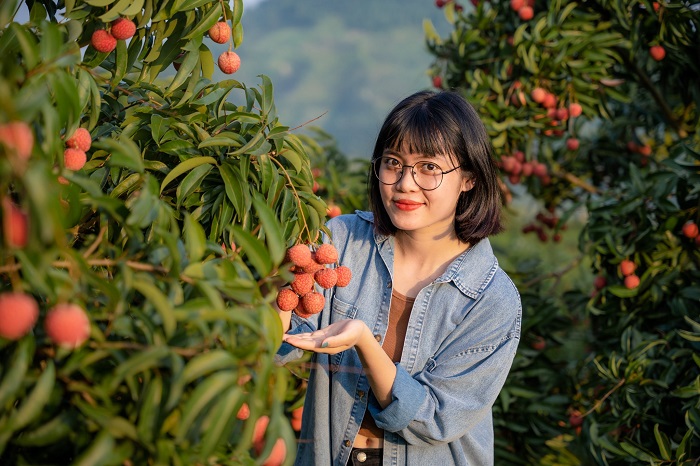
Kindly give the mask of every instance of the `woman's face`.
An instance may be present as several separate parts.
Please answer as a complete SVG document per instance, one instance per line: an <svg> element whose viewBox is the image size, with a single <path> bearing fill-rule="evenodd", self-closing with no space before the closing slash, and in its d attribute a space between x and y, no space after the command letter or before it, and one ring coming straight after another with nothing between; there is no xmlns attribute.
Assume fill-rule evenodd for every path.
<svg viewBox="0 0 700 466"><path fill-rule="evenodd" d="M458 199L461 193L473 188L473 180L467 177L460 168L450 171L458 166L456 158L445 155L429 156L401 151L385 150L384 155L393 159L384 159L391 169L397 172L401 169L398 163L403 167L403 174L397 183L391 185L379 183L379 188L382 201L390 220L397 229L406 232L426 234L435 239L454 233L454 220ZM444 174L438 187L431 190L422 189L416 182L408 166L428 162L424 167L423 174L433 172L439 167L437 171L450 172ZM426 177L422 178L418 166L413 169L422 185L428 188L432 187Z"/></svg>

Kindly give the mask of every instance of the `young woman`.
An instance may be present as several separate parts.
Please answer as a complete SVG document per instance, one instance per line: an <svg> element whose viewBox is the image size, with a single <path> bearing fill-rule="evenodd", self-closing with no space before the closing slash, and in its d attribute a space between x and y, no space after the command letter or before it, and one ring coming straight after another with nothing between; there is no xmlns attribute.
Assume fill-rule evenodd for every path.
<svg viewBox="0 0 700 466"><path fill-rule="evenodd" d="M519 342L521 322L520 295L508 276L500 269L487 237L501 231L500 211L502 204L491 147L485 128L471 105L455 92L421 91L404 99L389 113L378 135L371 164L369 194L371 211L335 217L327 223L331 234L327 240L338 249L339 263L352 269L351 284L326 291L326 306L321 312L305 319L291 312L279 312L286 332L278 356L280 364L302 356L304 350L315 352L304 408L296 465L459 465L482 466L494 463L494 441L491 409L505 381Z"/></svg>

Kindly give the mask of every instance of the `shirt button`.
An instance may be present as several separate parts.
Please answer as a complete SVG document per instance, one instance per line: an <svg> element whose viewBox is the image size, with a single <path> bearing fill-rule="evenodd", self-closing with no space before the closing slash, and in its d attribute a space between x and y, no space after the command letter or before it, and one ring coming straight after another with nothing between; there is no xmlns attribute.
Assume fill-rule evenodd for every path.
<svg viewBox="0 0 700 466"><path fill-rule="evenodd" d="M377 342L381 341L381 335L379 334L375 334L374 337Z"/></svg>
<svg viewBox="0 0 700 466"><path fill-rule="evenodd" d="M359 452L357 455L357 460L362 463L366 461L367 460L367 456L365 452Z"/></svg>
<svg viewBox="0 0 700 466"><path fill-rule="evenodd" d="M344 443L344 444L346 447L350 447L352 444L353 443L349 440L345 440Z"/></svg>
<svg viewBox="0 0 700 466"><path fill-rule="evenodd" d="M360 399L364 398L365 394L366 393L362 390L358 390L358 392L357 393L360 398Z"/></svg>

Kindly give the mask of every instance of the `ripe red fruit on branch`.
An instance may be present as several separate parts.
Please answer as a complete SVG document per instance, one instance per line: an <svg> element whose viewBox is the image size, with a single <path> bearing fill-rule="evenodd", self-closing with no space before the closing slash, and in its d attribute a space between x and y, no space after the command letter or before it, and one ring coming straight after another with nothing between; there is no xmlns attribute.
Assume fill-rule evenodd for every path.
<svg viewBox="0 0 700 466"><path fill-rule="evenodd" d="M79 149L71 148L67 148L64 152L64 165L66 169L74 171L80 170L86 163L87 159L85 152Z"/></svg>
<svg viewBox="0 0 700 466"><path fill-rule="evenodd" d="M334 204L330 204L332 205L329 205L327 210L327 214L329 218L333 218L337 216L341 215L342 211L341 211L340 207Z"/></svg>
<svg viewBox="0 0 700 466"><path fill-rule="evenodd" d="M688 221L683 225L682 230L683 234L688 238L693 239L697 237L698 237L699 231L698 225L694 222L692 221Z"/></svg>
<svg viewBox="0 0 700 466"><path fill-rule="evenodd" d="M582 425L583 423L583 417L580 411L576 410L575 410L573 411L572 411L569 417L569 424L573 427L578 427Z"/></svg>
<svg viewBox="0 0 700 466"><path fill-rule="evenodd" d="M629 289L633 289L638 287L640 283L640 278L633 274L625 277L624 282L624 286Z"/></svg>
<svg viewBox="0 0 700 466"><path fill-rule="evenodd" d="M295 273L294 278L290 285L293 291L300 296L302 296L312 291L313 289L314 279L312 274L308 273Z"/></svg>
<svg viewBox="0 0 700 466"><path fill-rule="evenodd" d="M0 295L0 337L11 340L15 340L19 339L28 333L37 321L39 310L37 303L30 295L18 292L4 293Z"/></svg>
<svg viewBox="0 0 700 466"><path fill-rule="evenodd" d="M329 289L336 285L337 281L337 273L335 269L331 268L325 268L325 267L314 274L314 279L321 287L325 289Z"/></svg>
<svg viewBox="0 0 700 466"><path fill-rule="evenodd" d="M86 152L90 149L91 145L92 138L90 133L87 129L80 127L67 139L65 143L68 148L72 148L82 150L80 151Z"/></svg>
<svg viewBox="0 0 700 466"><path fill-rule="evenodd" d="M232 74L236 72L240 67L240 58L236 52L228 51L221 54L218 59L218 65L222 72L226 74Z"/></svg>
<svg viewBox="0 0 700 466"><path fill-rule="evenodd" d="M275 442L272 449L270 454L264 462L262 466L282 466L286 458L287 451L286 444L282 438L278 438Z"/></svg>
<svg viewBox="0 0 700 466"><path fill-rule="evenodd" d="M599 290L605 287L607 283L607 281L605 277L601 275L599 275L595 277L594 281L594 285L595 289Z"/></svg>
<svg viewBox="0 0 700 466"><path fill-rule="evenodd" d="M337 279L336 286L339 287L343 287L347 286L350 282L352 277L352 273L348 266L340 266L336 268Z"/></svg>
<svg viewBox="0 0 700 466"><path fill-rule="evenodd" d="M531 91L531 97L535 103L540 103L544 102L547 92L546 90L540 87L537 87Z"/></svg>
<svg viewBox="0 0 700 466"><path fill-rule="evenodd" d="M310 264L313 260L311 251L307 245L303 244L298 244L293 246L287 250L286 259L287 262L291 262L294 266L299 267L303 267Z"/></svg>
<svg viewBox="0 0 700 466"><path fill-rule="evenodd" d="M512 10L517 12L523 7L527 4L525 0L510 0L510 6Z"/></svg>
<svg viewBox="0 0 700 466"><path fill-rule="evenodd" d="M3 211L3 235L7 246L11 248L24 248L28 242L28 235L29 227L27 214L8 198L4 198L2 203Z"/></svg>
<svg viewBox="0 0 700 466"><path fill-rule="evenodd" d="M265 433L269 424L269 416L264 415L259 418L255 421L253 436L252 441L255 452L259 455L264 447L264 441Z"/></svg>
<svg viewBox="0 0 700 466"><path fill-rule="evenodd" d="M547 92L543 101L542 104L545 108L555 108L557 104L557 99L555 95L551 93Z"/></svg>
<svg viewBox="0 0 700 466"><path fill-rule="evenodd" d="M306 294L301 298L303 309L306 314L311 315L315 314L319 312L323 309L325 303L325 299L323 295L315 291Z"/></svg>
<svg viewBox="0 0 700 466"><path fill-rule="evenodd" d="M132 21L126 18L121 17L115 20L111 23L111 27L110 32L113 37L118 40L124 40L129 39L135 35L136 29L136 24Z"/></svg>
<svg viewBox="0 0 700 466"><path fill-rule="evenodd" d="M571 103L569 106L569 113L570 117L574 118L580 116L582 113L582 107L580 104L576 103Z"/></svg>
<svg viewBox="0 0 700 466"><path fill-rule="evenodd" d="M659 61L663 60L665 58L666 52L663 46L659 45L655 45L655 46L650 47L649 52L651 56L654 60Z"/></svg>
<svg viewBox="0 0 700 466"><path fill-rule="evenodd" d="M76 348L85 342L88 338L90 334L90 323L87 315L83 309L77 305L73 304L58 304L48 311L44 324L46 332L50 339L57 345L69 348Z"/></svg>
<svg viewBox="0 0 700 466"><path fill-rule="evenodd" d="M338 259L338 253L335 247L328 243L324 243L318 247L318 248L315 252L314 258L317 263L322 264L330 264L335 263Z"/></svg>
<svg viewBox="0 0 700 466"><path fill-rule="evenodd" d="M276 299L276 303L280 310L285 311L292 311L298 306L299 302L299 298L297 294L291 289L286 288L279 291Z"/></svg>
<svg viewBox="0 0 700 466"><path fill-rule="evenodd" d="M622 261L621 262L619 266L620 270L623 276L628 276L632 274L633 274L636 269L636 265L633 261L626 259Z"/></svg>
<svg viewBox="0 0 700 466"><path fill-rule="evenodd" d="M239 409L236 417L241 420L247 420L250 415L250 411L249 406L247 403L243 403Z"/></svg>
<svg viewBox="0 0 700 466"><path fill-rule="evenodd" d="M518 15L522 20L527 21L531 20L534 16L534 10L532 7L528 6L524 6L518 10Z"/></svg>
<svg viewBox="0 0 700 466"><path fill-rule="evenodd" d="M575 138L571 138L567 139L566 144L567 149L573 151L578 149L580 145L579 140Z"/></svg>
<svg viewBox="0 0 700 466"><path fill-rule="evenodd" d="M92 34L91 39L91 44L98 52L107 53L111 52L116 48L117 42L116 38L107 31L103 29L98 29Z"/></svg>
<svg viewBox="0 0 700 466"><path fill-rule="evenodd" d="M439 89L442 88L442 77L438 75L432 78L432 83L434 87Z"/></svg>
<svg viewBox="0 0 700 466"><path fill-rule="evenodd" d="M15 121L0 125L0 144L4 145L7 151L22 160L26 160L30 157L34 143L34 136L28 124L21 121Z"/></svg>
<svg viewBox="0 0 700 466"><path fill-rule="evenodd" d="M230 39L231 35L231 29L227 22L221 21L215 24L209 29L208 33L211 39L215 42L221 44L226 43Z"/></svg>

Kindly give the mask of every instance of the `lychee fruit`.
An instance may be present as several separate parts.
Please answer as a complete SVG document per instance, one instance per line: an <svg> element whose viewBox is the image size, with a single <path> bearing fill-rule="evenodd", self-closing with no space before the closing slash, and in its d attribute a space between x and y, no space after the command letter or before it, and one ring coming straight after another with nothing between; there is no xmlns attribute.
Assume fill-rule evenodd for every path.
<svg viewBox="0 0 700 466"><path fill-rule="evenodd" d="M39 310L37 302L29 295L18 292L0 293L0 337L11 340L15 340L19 339L28 333L37 321Z"/></svg>
<svg viewBox="0 0 700 466"><path fill-rule="evenodd" d="M632 274L625 277L624 282L624 286L629 289L633 289L638 287L640 283L640 278L636 275Z"/></svg>
<svg viewBox="0 0 700 466"><path fill-rule="evenodd" d="M576 138L568 138L566 142L566 146L568 150L573 151L577 150L579 148L580 144L578 139Z"/></svg>
<svg viewBox="0 0 700 466"><path fill-rule="evenodd" d="M26 246L28 242L28 234L29 228L28 215L8 198L3 198L3 233L6 245L12 248L22 248Z"/></svg>
<svg viewBox="0 0 700 466"><path fill-rule="evenodd" d="M518 10L518 15L522 20L527 21L531 20L534 16L534 11L532 7L528 6L524 6Z"/></svg>
<svg viewBox="0 0 700 466"><path fill-rule="evenodd" d="M666 54L666 52L663 46L659 45L655 45L655 46L650 47L649 52L652 58L656 61L660 61L664 59Z"/></svg>
<svg viewBox="0 0 700 466"><path fill-rule="evenodd" d="M547 92L546 90L540 87L537 87L531 91L531 97L534 102L538 103L542 103L545 99Z"/></svg>
<svg viewBox="0 0 700 466"><path fill-rule="evenodd" d="M325 299L323 295L315 291L305 294L301 299L304 312L311 315L315 314L319 312L323 309L325 303Z"/></svg>
<svg viewBox="0 0 700 466"><path fill-rule="evenodd" d="M325 264L322 264L318 263L315 259L315 253L316 252L312 253L312 258L313 260L307 265L301 268L301 269L303 273L307 273L312 275L323 268Z"/></svg>
<svg viewBox="0 0 700 466"><path fill-rule="evenodd" d="M270 421L269 416L263 415L255 421L252 441L255 452L256 450L256 455L260 453L264 447L265 439L265 434Z"/></svg>
<svg viewBox="0 0 700 466"><path fill-rule="evenodd" d="M549 92L547 92L544 99L542 103L543 107L548 108L555 108L557 104L557 99L555 95Z"/></svg>
<svg viewBox="0 0 700 466"><path fill-rule="evenodd" d="M135 35L136 29L136 24L132 21L126 18L122 17L115 20L111 23L111 28L110 32L113 37L118 40L124 40L129 39Z"/></svg>
<svg viewBox="0 0 700 466"><path fill-rule="evenodd" d="M569 106L569 113L570 117L574 118L580 116L582 113L582 107L580 104L576 103L571 103Z"/></svg>
<svg viewBox="0 0 700 466"><path fill-rule="evenodd" d="M86 152L90 149L92 140L91 134L87 129L80 127L73 133L71 137L67 139L65 143L67 148L71 148L78 149L84 152Z"/></svg>
<svg viewBox="0 0 700 466"><path fill-rule="evenodd" d="M221 21L215 24L209 29L208 34L213 41L220 44L226 43L230 39L231 35L231 28L227 22Z"/></svg>
<svg viewBox="0 0 700 466"><path fill-rule="evenodd" d="M312 291L313 289L314 279L312 274L308 273L295 273L293 281L291 281L290 285L293 291L300 296L302 296Z"/></svg>
<svg viewBox="0 0 700 466"><path fill-rule="evenodd" d="M308 265L312 262L312 253L310 249L307 245L303 244L298 244L293 246L287 250L286 259L287 262L291 262L294 266L301 267Z"/></svg>
<svg viewBox="0 0 700 466"><path fill-rule="evenodd" d="M432 81L433 87L437 88L438 89L442 88L442 77L438 75L434 76L433 75Z"/></svg>
<svg viewBox="0 0 700 466"><path fill-rule="evenodd" d="M241 420L247 420L250 415L250 411L249 406L247 403L243 403L237 413L237 418Z"/></svg>
<svg viewBox="0 0 700 466"><path fill-rule="evenodd" d="M218 59L218 65L222 72L226 74L232 74L236 72L240 67L241 62L240 58L236 52L228 51L221 54Z"/></svg>
<svg viewBox="0 0 700 466"><path fill-rule="evenodd" d="M74 171L80 170L85 164L87 160L87 157L85 152L79 149L73 148L67 148L64 152L64 165L66 169Z"/></svg>
<svg viewBox="0 0 700 466"><path fill-rule="evenodd" d="M0 125L0 143L6 147L8 151L12 153L21 160L26 160L30 157L34 143L34 135L30 127L27 123L20 121L15 121Z"/></svg>
<svg viewBox="0 0 700 466"><path fill-rule="evenodd" d="M698 225L694 222L692 221L688 221L683 225L682 230L683 235L690 239L694 239L694 238L698 237L699 231Z"/></svg>
<svg viewBox="0 0 700 466"><path fill-rule="evenodd" d="M340 207L334 204L332 204L328 207L327 212L327 214L329 218L333 218L337 216L341 215L342 212Z"/></svg>
<svg viewBox="0 0 700 466"><path fill-rule="evenodd" d="M56 344L60 346L73 349L78 347L84 343L89 337L90 333L90 322L88 317L84 310L79 306L75 304L58 304L47 312L46 318L44 324L46 332L50 339Z"/></svg>
<svg viewBox="0 0 700 466"><path fill-rule="evenodd" d="M619 265L619 267L620 271L623 276L628 276L633 274L636 269L636 264L632 261L628 259L624 259L626 260L621 261Z"/></svg>
<svg viewBox="0 0 700 466"><path fill-rule="evenodd" d="M315 252L314 258L317 263L322 264L330 264L335 263L338 259L338 253L336 249L331 243L325 243L321 244Z"/></svg>
<svg viewBox="0 0 700 466"><path fill-rule="evenodd" d="M280 310L285 311L292 311L298 306L299 302L299 298L297 294L291 289L286 288L279 291L276 299L276 303Z"/></svg>
<svg viewBox="0 0 700 466"><path fill-rule="evenodd" d="M287 452L286 443L282 438L278 438L275 442L272 449L270 454L264 462L262 466L282 466L286 458Z"/></svg>
<svg viewBox="0 0 700 466"><path fill-rule="evenodd" d="M519 11L522 7L526 5L526 4L525 0L510 0L510 6L513 11Z"/></svg>
<svg viewBox="0 0 700 466"><path fill-rule="evenodd" d="M606 277L602 276L603 275L599 275L595 277L594 281L594 285L595 289L599 290L605 287L607 283Z"/></svg>
<svg viewBox="0 0 700 466"><path fill-rule="evenodd" d="M325 267L314 274L314 278L316 282L320 286L325 289L329 289L336 285L337 281L337 273L335 269Z"/></svg>
<svg viewBox="0 0 700 466"><path fill-rule="evenodd" d="M347 286L350 282L352 277L352 273L349 267L345 266L340 266L335 269L336 270L337 278L336 287L343 287Z"/></svg>
<svg viewBox="0 0 700 466"><path fill-rule="evenodd" d="M95 30L91 37L91 44L98 52L107 53L112 52L116 47L117 43L117 39L104 29Z"/></svg>

